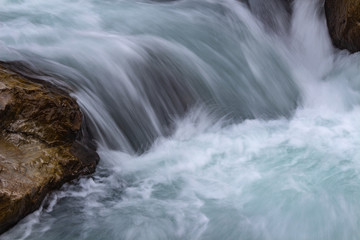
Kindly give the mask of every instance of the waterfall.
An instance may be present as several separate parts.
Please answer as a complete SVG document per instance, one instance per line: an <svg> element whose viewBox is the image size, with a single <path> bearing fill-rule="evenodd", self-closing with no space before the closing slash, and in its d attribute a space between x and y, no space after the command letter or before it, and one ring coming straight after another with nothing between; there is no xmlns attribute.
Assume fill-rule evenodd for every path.
<svg viewBox="0 0 360 240"><path fill-rule="evenodd" d="M97 171L93 176L81 179L48 196L41 209L29 216L1 237L5 239L217 239L356 239L360 235L359 226L360 206L356 201L360 194L359 160L360 126L358 119L360 98L359 55L334 49L329 38L321 2L307 0L247 0L186 0L164 1L138 0L86 0L18 1L0 0L0 61L9 62L15 71L55 83L70 90L86 115L97 144L101 160Z"/></svg>

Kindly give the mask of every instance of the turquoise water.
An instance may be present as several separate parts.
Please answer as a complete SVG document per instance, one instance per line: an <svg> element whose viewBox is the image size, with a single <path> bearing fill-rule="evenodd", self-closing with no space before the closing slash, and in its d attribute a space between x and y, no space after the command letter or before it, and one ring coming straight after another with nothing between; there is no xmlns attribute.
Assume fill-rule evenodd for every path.
<svg viewBox="0 0 360 240"><path fill-rule="evenodd" d="M250 1L250 6L257 6L254 15L245 4L230 0L184 0L165 2L120 0L96 1L10 1L0 0L0 60L20 60L30 64L40 77L58 84L59 80L71 87L83 110L90 118L91 127L99 147L101 161L95 174L66 185L60 190L48 196L41 209L28 216L0 238L5 240L20 239L49 240L72 239L263 239L358 239L360 235L360 149L360 80L359 55L333 49L327 31L324 18L318 5L309 0L295 1L292 18L283 9L269 8L269 1ZM256 17L265 9L272 9L265 19Z"/></svg>

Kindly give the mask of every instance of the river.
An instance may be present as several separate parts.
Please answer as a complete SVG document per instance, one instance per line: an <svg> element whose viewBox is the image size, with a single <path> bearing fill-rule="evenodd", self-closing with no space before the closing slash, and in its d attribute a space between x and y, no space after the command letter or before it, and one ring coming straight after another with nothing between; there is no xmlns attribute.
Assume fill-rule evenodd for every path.
<svg viewBox="0 0 360 240"><path fill-rule="evenodd" d="M41 209L29 215L0 238L6 240L77 240L144 239L148 240L191 239L217 240L310 239L319 240L360 239L360 55L334 49L328 35L324 14L319 4L312 0L295 0L292 11L273 0L249 0L247 4L234 0L188 0L166 1L134 0L0 0L0 61L21 61L29 65L40 79L67 86L82 107L97 143L101 159L95 174L66 185L48 196Z"/></svg>

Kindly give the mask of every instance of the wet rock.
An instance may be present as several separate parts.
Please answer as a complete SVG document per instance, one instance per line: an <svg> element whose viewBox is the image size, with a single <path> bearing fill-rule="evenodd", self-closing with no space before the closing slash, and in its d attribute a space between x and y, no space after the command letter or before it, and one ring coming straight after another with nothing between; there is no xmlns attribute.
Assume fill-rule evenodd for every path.
<svg viewBox="0 0 360 240"><path fill-rule="evenodd" d="M57 88L50 84L31 81L10 70L5 65L0 63L0 233L4 232L25 216L38 208L45 197L49 192L59 187L66 182L85 174L90 174L94 171L99 158L95 151L95 147L84 126L84 118L76 101L64 91Z"/></svg>
<svg viewBox="0 0 360 240"><path fill-rule="evenodd" d="M352 52L356 52L360 50L360 1L356 0L325 0L325 11L329 32L332 39L333 43L337 48L342 49L346 49Z"/></svg>

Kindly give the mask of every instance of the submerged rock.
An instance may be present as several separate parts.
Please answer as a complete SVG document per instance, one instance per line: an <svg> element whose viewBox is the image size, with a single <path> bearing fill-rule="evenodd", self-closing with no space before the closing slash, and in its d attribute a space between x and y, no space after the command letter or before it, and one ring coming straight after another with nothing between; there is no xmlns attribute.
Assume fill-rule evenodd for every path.
<svg viewBox="0 0 360 240"><path fill-rule="evenodd" d="M356 52L360 50L360 0L325 0L325 11L329 32L332 39L333 43L337 48L342 49L346 49L352 52Z"/></svg>
<svg viewBox="0 0 360 240"><path fill-rule="evenodd" d="M271 30L277 32L287 32L290 26L292 12L292 8L293 0L238 0L244 3L248 6L251 11L255 16L262 21L267 30Z"/></svg>
<svg viewBox="0 0 360 240"><path fill-rule="evenodd" d="M0 64L0 233L4 232L25 216L38 208L45 197L50 191L60 187L64 183L85 174L90 174L94 171L99 158L84 125L84 119L76 101L65 92L48 83L36 81L31 81L17 74Z"/></svg>

